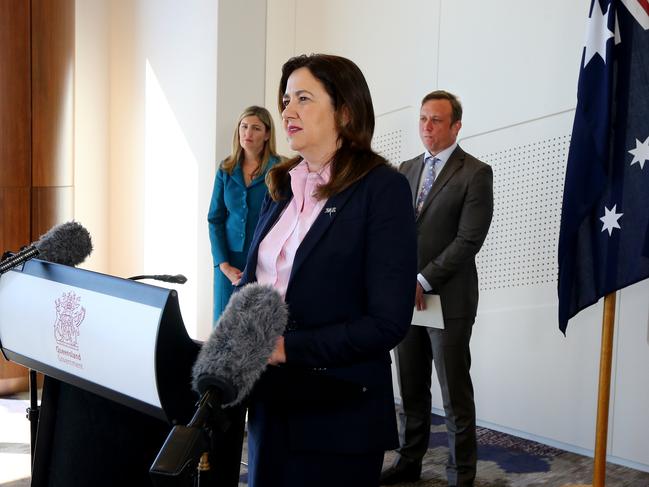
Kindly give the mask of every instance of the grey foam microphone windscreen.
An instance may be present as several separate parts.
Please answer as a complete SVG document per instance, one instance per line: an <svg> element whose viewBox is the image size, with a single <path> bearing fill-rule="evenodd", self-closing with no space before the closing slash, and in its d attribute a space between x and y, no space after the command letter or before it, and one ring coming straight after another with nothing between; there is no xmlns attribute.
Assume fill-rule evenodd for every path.
<svg viewBox="0 0 649 487"><path fill-rule="evenodd" d="M71 266L75 266L82 263L91 253L93 249L91 238L89 233L79 222L71 221L53 227L43 235L32 245L39 250L38 258L51 262Z"/></svg>
<svg viewBox="0 0 649 487"><path fill-rule="evenodd" d="M42 236L38 241L7 257L0 262L0 275L34 258L38 257L47 261L71 266L75 266L83 262L92 251L92 244L88 231L77 222L68 222L54 227Z"/></svg>
<svg viewBox="0 0 649 487"><path fill-rule="evenodd" d="M232 295L214 330L202 347L193 368L192 383L195 390L201 394L211 387L217 387L226 382L232 389L231 400L224 405L228 406L235 405L245 398L266 367L277 340L284 332L288 319L288 310L280 295L271 286L251 283Z"/></svg>

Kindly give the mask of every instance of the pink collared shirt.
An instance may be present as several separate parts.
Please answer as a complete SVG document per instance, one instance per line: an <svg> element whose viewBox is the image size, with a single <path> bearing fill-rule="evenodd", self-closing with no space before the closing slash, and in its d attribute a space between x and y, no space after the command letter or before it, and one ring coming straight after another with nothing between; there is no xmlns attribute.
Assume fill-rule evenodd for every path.
<svg viewBox="0 0 649 487"><path fill-rule="evenodd" d="M304 237L325 205L326 199L318 200L312 195L318 187L329 182L330 178L330 167L328 163L320 172L309 172L307 162L303 160L289 171L293 196L277 222L264 238L259 247L256 274L258 283L272 285L284 299L296 252Z"/></svg>

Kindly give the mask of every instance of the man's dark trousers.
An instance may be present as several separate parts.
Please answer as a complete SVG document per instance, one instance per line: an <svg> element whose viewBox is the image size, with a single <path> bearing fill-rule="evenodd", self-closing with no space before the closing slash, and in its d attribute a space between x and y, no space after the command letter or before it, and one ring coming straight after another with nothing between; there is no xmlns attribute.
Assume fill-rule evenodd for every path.
<svg viewBox="0 0 649 487"><path fill-rule="evenodd" d="M475 409L472 383L469 372L471 363L469 344L473 323L472 319L451 319L445 321L445 329L441 329L412 325L406 337L395 350L404 413L401 417L401 442L400 455L408 459L420 462L428 447L431 419L431 385L432 363L434 362L441 390L448 434L449 450L447 473L449 485L472 486L475 478L477 457Z"/></svg>

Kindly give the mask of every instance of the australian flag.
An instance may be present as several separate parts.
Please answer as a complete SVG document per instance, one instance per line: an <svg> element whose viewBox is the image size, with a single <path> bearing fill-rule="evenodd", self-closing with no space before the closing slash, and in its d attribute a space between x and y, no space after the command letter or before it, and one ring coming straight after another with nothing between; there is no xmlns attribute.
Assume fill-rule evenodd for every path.
<svg viewBox="0 0 649 487"><path fill-rule="evenodd" d="M570 318L605 295L649 277L649 0L593 0L590 6L587 37L580 68L577 104L565 178L558 255L559 265L558 289L559 305L559 327L564 334Z"/></svg>

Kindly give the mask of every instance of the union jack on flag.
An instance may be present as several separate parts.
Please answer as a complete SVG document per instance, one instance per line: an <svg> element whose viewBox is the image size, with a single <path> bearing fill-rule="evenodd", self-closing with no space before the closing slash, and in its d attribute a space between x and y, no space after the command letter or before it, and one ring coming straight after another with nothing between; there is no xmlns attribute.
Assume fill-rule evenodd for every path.
<svg viewBox="0 0 649 487"><path fill-rule="evenodd" d="M589 12L587 36L581 62L577 96L577 104L565 178L558 254L559 268L558 286L559 308L559 327L564 334L569 319L607 294L649 277L649 0L592 0Z"/></svg>

